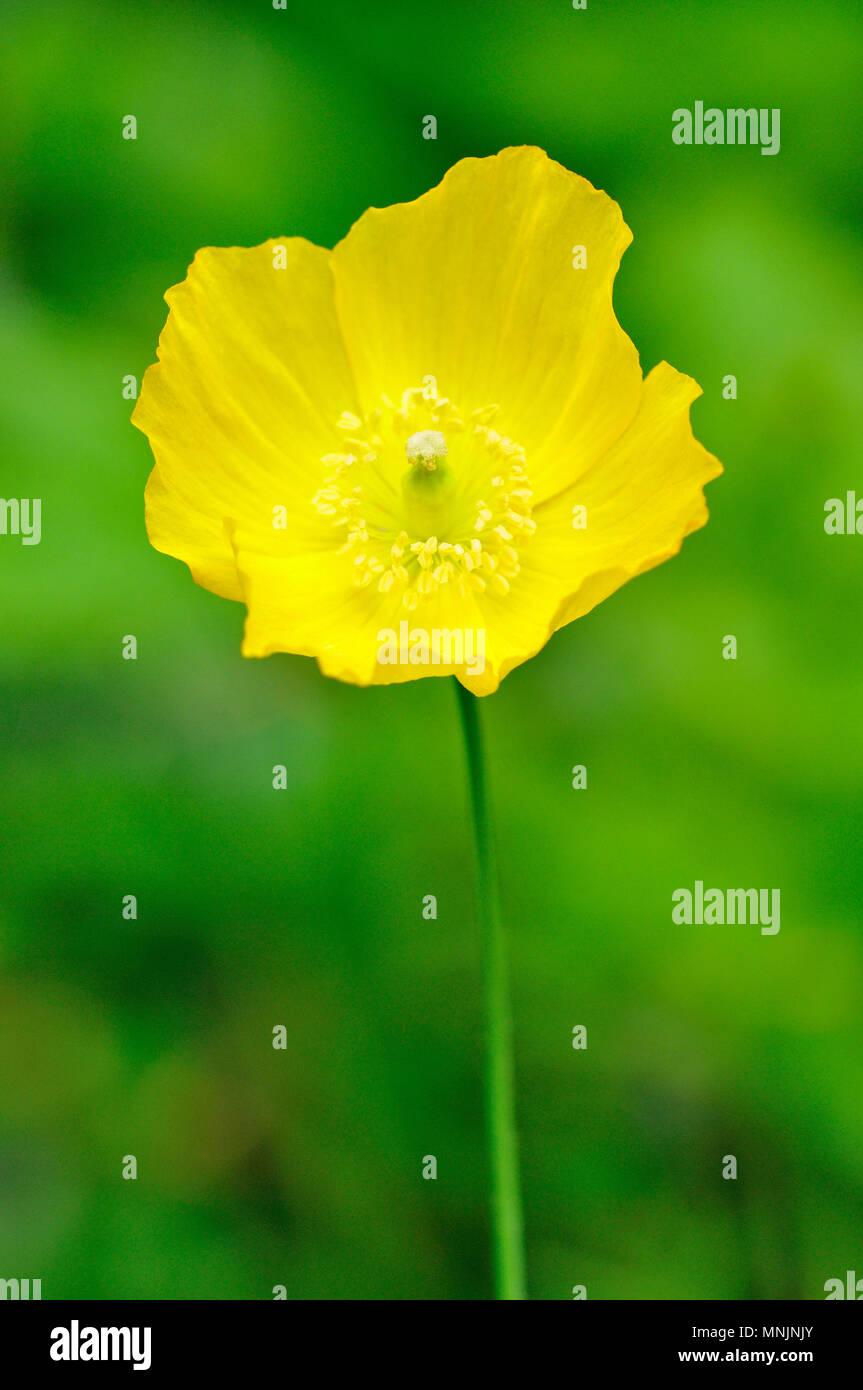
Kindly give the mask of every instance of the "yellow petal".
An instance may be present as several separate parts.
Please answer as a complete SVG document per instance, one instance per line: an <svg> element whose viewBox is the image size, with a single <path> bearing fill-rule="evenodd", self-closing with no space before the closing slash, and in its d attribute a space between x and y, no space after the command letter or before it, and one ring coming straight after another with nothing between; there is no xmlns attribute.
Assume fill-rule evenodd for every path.
<svg viewBox="0 0 863 1390"><path fill-rule="evenodd" d="M696 381L662 362L646 378L639 412L627 431L600 462L571 487L540 509L535 517L544 542L536 551L540 565L563 581L570 592L554 617L555 630L585 613L628 580L678 553L686 535L706 524L708 513L702 488L723 471L721 463L694 438L689 417L690 404L702 393ZM587 529L572 529L573 507L586 507Z"/></svg>
<svg viewBox="0 0 863 1390"><path fill-rule="evenodd" d="M486 592L479 601L487 631L487 668L482 677L461 680L477 695L491 693L510 670L537 653L555 630L586 613L626 581L678 553L685 535L705 524L708 516L702 487L722 471L721 465L692 435L688 409L701 390L693 380L661 362L646 379L640 409L624 436L580 481L536 510L537 533L520 552L521 569L505 597ZM587 530L573 529L573 507L586 506Z"/></svg>
<svg viewBox="0 0 863 1390"><path fill-rule="evenodd" d="M472 597L458 598L453 585L442 586L410 612L403 606L401 589L380 591L375 582L361 588L354 585L351 558L322 553L280 557L251 543L236 548L236 562L247 610L242 651L246 657L263 657L278 651L316 657L323 674L359 685L388 684L433 676L452 675L464 669L453 664L381 663L379 655L384 632L398 633L403 622L410 632L421 629L430 635L433 630L476 629L483 621Z"/></svg>
<svg viewBox="0 0 863 1390"><path fill-rule="evenodd" d="M395 401L404 389L434 375L439 392L455 401L463 415L494 403L501 407L494 425L525 448L536 500L551 495L585 470L622 434L636 412L642 381L637 352L616 321L611 300L613 277L631 236L616 202L533 147L518 147L486 159L463 159L448 172L441 184L412 203L367 211L332 253L337 307L361 400L370 409L384 391ZM586 247L586 269L573 268L573 247Z"/></svg>
<svg viewBox="0 0 863 1390"><path fill-rule="evenodd" d="M198 583L225 597L243 598L225 522L227 518L256 532L273 524L273 509L284 505L295 550L325 544L323 524L310 502L321 481L320 457L334 446L333 411L355 405L353 383L335 315L329 253L298 237L250 248L206 248L198 252L185 280L165 294L171 310L158 347L159 362L147 369L132 422L149 437L156 461L146 492L147 529L154 547L186 561ZM274 247L284 247L285 268L277 268Z"/></svg>

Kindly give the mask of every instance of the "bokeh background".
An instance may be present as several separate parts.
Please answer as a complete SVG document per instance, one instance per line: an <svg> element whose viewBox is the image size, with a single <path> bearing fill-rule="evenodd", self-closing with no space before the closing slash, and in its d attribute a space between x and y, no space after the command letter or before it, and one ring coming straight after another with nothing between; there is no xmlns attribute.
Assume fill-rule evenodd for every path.
<svg viewBox="0 0 863 1390"><path fill-rule="evenodd" d="M241 660L242 609L196 588L184 567L147 546L141 498L151 459L120 386L154 359L167 287L181 279L196 249L295 234L332 246L365 208L419 196L459 157L534 142L617 198L635 235L616 284L616 309L648 368L664 357L704 385L693 424L728 470L709 490L712 519L675 560L631 584L563 633L484 704L512 965L530 1293L563 1300L582 1282L590 1299L824 1298L824 1280L863 1267L863 936L861 932L861 538L825 536L823 502L862 485L859 16L854 3L600 3L327 3L16 3L2 7L2 495L43 497L42 545L0 536L3 839L0 845L0 1277L41 1277L44 1297L269 1298L278 1283L295 1299L486 1299L491 1291L482 1093L481 979L455 691L445 679L365 692L324 680L308 659ZM672 145L671 111L695 103L782 108L782 152ZM670 893L694 883L781 888L782 931L673 926ZM138 662L120 660L124 634L138 636ZM588 765L588 790L572 791L572 764ZM273 764L288 766L288 791L271 789ZM421 1180L423 1155L438 1156L438 1181ZM138 921L120 917L125 893L138 895ZM739 1159L737 1183L720 1178L726 1153ZM739 399L722 400L724 374L738 376ZM138 1181L120 1178L125 1154L138 1157ZM588 1051L570 1047L576 1023L588 1026ZM138 117L137 142L120 138L126 113ZM720 657L727 633L738 636L737 662ZM439 119L438 140L420 138L428 113ZM427 893L438 895L438 920L420 914ZM287 1050L271 1048L275 1024L287 1027Z"/></svg>

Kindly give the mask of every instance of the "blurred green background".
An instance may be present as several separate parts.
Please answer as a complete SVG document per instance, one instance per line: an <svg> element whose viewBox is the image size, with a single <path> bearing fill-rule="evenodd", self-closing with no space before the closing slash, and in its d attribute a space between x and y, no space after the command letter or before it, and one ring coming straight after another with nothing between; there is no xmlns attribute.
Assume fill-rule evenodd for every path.
<svg viewBox="0 0 863 1390"><path fill-rule="evenodd" d="M702 383L694 429L728 470L708 491L712 519L675 560L628 586L556 638L483 704L511 944L530 1295L563 1300L582 1282L590 1299L824 1298L824 1280L863 1267L863 936L861 932L861 539L824 535L823 502L862 485L859 16L854 3L528 3L210 3L7 3L2 33L2 496L43 498L42 545L0 536L3 838L0 848L0 1277L41 1277L44 1297L267 1298L283 1283L290 1298L473 1299L491 1295L482 1091L481 975L456 701L446 679L364 692L323 679L308 659L241 660L242 609L195 587L184 567L147 546L141 500L151 457L120 384L154 359L167 287L181 279L196 249L295 234L332 246L365 208L419 196L459 157L533 142L616 197L636 237L617 280L615 305L647 368L664 358ZM671 111L695 102L782 109L782 152L672 145ZM671 891L701 878L709 885L781 888L782 931L672 925ZM120 660L125 633L138 636L138 662ZM572 764L588 765L588 790L571 789ZM271 789L273 764L288 766L289 790ZM138 921L120 917L125 893L138 895ZM421 1179L423 1155L438 1156L438 1181ZM725 1153L738 1158L738 1182L720 1178ZM424 114L439 119L437 142L420 138ZM125 1154L138 1157L138 1182L120 1178ZM739 399L722 400L724 374L738 376ZM726 633L739 641L737 662L720 658ZM570 1047L577 1023L588 1026L588 1051ZM137 142L120 138L127 113L138 117ZM438 921L420 915L427 893L438 895ZM272 1050L274 1025L287 1027L287 1051Z"/></svg>

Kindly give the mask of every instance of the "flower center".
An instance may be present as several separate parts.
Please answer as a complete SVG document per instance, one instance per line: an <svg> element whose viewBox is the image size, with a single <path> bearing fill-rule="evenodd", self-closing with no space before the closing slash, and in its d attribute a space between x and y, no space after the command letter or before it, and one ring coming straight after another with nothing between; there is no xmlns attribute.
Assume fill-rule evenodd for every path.
<svg viewBox="0 0 863 1390"><path fill-rule="evenodd" d="M519 548L537 530L531 514L532 494L522 447L489 425L499 407L485 406L463 417L446 397L439 396L434 378L425 377L423 386L404 391L399 406L383 395L380 407L362 418L345 412L337 424L344 438L342 451L324 455L325 483L312 500L319 513L330 518L342 542L339 550L351 559L356 586L374 585L382 595L396 589L410 612L447 583L463 598L471 591L505 595L520 571Z"/></svg>

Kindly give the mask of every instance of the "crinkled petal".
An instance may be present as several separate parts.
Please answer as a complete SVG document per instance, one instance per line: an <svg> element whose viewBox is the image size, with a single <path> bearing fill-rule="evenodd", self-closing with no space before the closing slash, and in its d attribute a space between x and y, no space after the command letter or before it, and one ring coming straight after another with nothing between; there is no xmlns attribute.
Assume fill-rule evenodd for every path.
<svg viewBox="0 0 863 1390"><path fill-rule="evenodd" d="M354 404L353 382L334 309L329 253L298 237L250 248L206 248L198 252L185 280L165 294L171 310L157 349L159 361L147 370L132 422L149 437L156 463L146 491L146 523L153 546L186 562L198 583L228 598L243 598L225 522L229 521L255 529L272 524L274 507L284 507L296 550L331 544L331 535L310 503L321 480L321 456L333 447L334 415ZM284 247L285 268L274 266L273 247Z"/></svg>
<svg viewBox="0 0 863 1390"><path fill-rule="evenodd" d="M581 480L536 510L537 533L520 551L521 571L507 595L484 594L479 602L487 632L485 674L462 680L475 694L489 694L512 669L537 653L557 629L584 614L628 580L677 553L686 535L705 524L708 516L702 487L722 471L719 462L693 437L688 408L701 391L696 382L662 362L646 377L640 409L623 437ZM587 530L573 528L574 508L586 509Z"/></svg>
<svg viewBox="0 0 863 1390"><path fill-rule="evenodd" d="M394 664L380 660L381 648L390 632L407 644L411 632L421 629L429 636L438 633L470 630L473 635L482 625L482 618L471 596L459 597L452 585L441 586L419 609L409 613L403 606L401 591L381 593L373 582L362 588L353 583L356 572L349 556L325 554L281 555L269 543L265 549L247 536L244 544L236 534L236 566L240 576L247 612L242 651L246 657L263 657L278 651L316 657L323 674L360 685L387 684L434 676L461 674L464 668L451 661L423 664L400 660Z"/></svg>
<svg viewBox="0 0 863 1390"><path fill-rule="evenodd" d="M538 528L535 558L536 575L562 587L567 595L559 605L551 624L555 630L584 614L628 580L678 553L685 537L705 524L709 516L702 487L722 472L722 464L693 437L689 414L691 404L702 392L696 381L662 362L646 378L639 412L624 435L590 471L536 513ZM586 508L586 529L573 528L573 511L577 506Z"/></svg>

